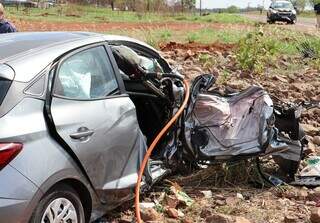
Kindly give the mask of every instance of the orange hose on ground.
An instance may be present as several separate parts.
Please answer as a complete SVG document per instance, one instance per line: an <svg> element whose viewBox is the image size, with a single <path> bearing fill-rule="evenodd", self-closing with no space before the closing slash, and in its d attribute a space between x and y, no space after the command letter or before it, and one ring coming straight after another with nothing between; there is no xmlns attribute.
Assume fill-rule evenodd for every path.
<svg viewBox="0 0 320 223"><path fill-rule="evenodd" d="M185 80L184 79L185 97L183 103L177 112L161 131L154 140L148 149L142 162L138 175L138 179L136 184L135 193L135 209L137 221L137 223L141 223L142 221L140 213L140 190L143 173L149 159L152 153L152 152L160 140L163 136L176 121L181 115L187 105L190 95L189 85L187 81Z"/></svg>

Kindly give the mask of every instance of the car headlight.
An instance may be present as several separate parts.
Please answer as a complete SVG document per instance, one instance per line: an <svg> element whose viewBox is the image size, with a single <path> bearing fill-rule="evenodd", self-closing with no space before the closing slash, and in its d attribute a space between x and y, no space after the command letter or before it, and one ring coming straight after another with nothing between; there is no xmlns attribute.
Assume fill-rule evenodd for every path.
<svg viewBox="0 0 320 223"><path fill-rule="evenodd" d="M278 12L276 10L272 9L271 9L268 11L272 14L276 14Z"/></svg>
<svg viewBox="0 0 320 223"><path fill-rule="evenodd" d="M294 11L293 9L292 14L296 15L297 13L295 9Z"/></svg>

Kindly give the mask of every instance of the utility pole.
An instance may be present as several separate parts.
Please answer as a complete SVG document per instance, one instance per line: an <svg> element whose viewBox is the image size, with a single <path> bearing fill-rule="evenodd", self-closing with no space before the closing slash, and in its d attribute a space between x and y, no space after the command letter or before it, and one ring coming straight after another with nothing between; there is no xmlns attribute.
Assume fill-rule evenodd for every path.
<svg viewBox="0 0 320 223"><path fill-rule="evenodd" d="M202 14L202 0L198 0L200 1L200 17Z"/></svg>

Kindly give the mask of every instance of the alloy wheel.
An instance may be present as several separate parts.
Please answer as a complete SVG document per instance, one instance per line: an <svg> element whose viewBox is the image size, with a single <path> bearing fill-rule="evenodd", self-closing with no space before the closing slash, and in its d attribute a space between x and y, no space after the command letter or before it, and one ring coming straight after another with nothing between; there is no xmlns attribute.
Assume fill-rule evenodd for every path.
<svg viewBox="0 0 320 223"><path fill-rule="evenodd" d="M57 198L50 203L46 209L41 219L41 223L78 223L76 210L72 202L65 198Z"/></svg>

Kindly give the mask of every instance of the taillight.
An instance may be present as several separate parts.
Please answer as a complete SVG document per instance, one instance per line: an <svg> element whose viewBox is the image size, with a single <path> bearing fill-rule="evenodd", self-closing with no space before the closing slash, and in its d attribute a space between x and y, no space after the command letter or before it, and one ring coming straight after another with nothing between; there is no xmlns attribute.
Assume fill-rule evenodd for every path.
<svg viewBox="0 0 320 223"><path fill-rule="evenodd" d="M23 147L23 145L19 143L0 143L0 170L6 166L8 164L15 158L22 149Z"/></svg>

